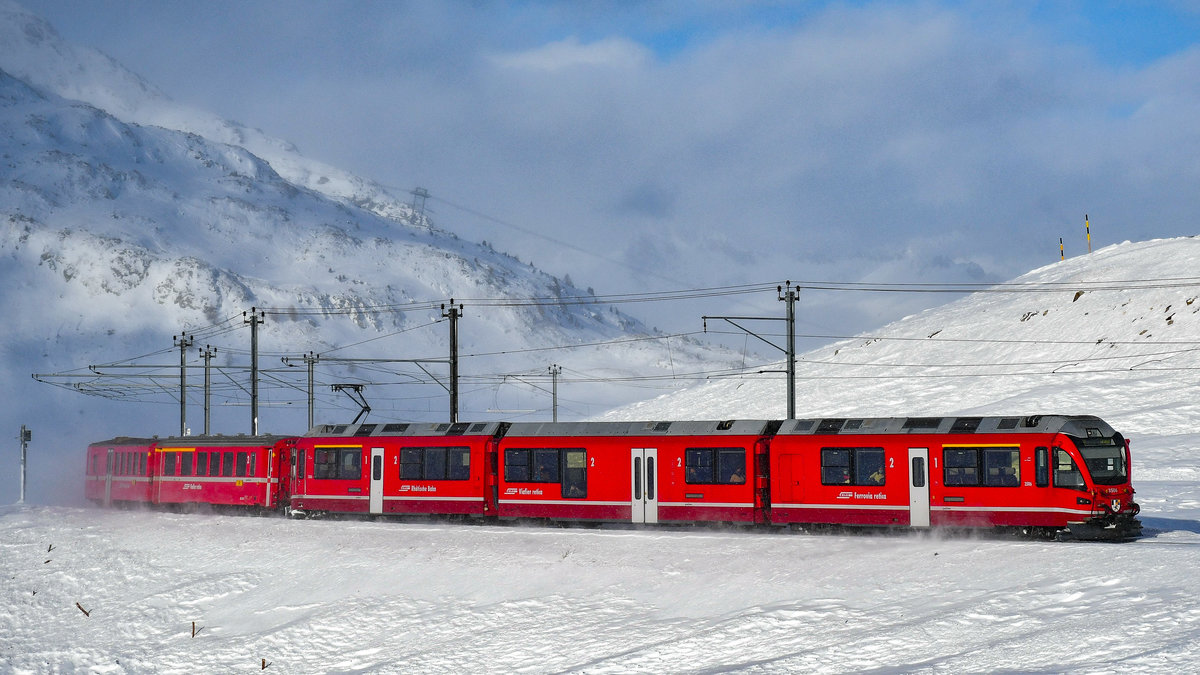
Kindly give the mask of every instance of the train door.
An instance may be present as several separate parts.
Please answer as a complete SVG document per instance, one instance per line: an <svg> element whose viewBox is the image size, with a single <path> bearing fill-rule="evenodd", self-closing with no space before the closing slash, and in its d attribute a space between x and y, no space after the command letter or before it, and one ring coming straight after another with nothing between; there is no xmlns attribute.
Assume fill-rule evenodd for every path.
<svg viewBox="0 0 1200 675"><path fill-rule="evenodd" d="M910 516L910 526L915 527L930 527L930 501L928 455L928 448L909 448L908 456L910 469L909 490L910 502L909 506Z"/></svg>
<svg viewBox="0 0 1200 675"><path fill-rule="evenodd" d="M657 456L657 449L651 448L636 448L631 450L632 523L658 523Z"/></svg>
<svg viewBox="0 0 1200 675"><path fill-rule="evenodd" d="M371 448L369 513L374 514L383 514L383 470L384 448Z"/></svg>
<svg viewBox="0 0 1200 675"><path fill-rule="evenodd" d="M111 506L111 495L114 460L114 448L108 448L106 455L105 485L104 490L104 506L107 507Z"/></svg>
<svg viewBox="0 0 1200 675"><path fill-rule="evenodd" d="M273 469L275 465L276 457L276 451L275 446L270 446L262 453L265 458L266 470L265 492L263 502L265 508L271 508L273 505L273 499L275 490L271 480L274 473Z"/></svg>

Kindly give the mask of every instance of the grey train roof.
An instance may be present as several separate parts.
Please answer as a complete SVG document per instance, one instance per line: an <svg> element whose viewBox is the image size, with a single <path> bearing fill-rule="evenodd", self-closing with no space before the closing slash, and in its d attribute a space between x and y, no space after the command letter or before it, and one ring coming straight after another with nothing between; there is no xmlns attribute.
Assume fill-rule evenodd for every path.
<svg viewBox="0 0 1200 675"><path fill-rule="evenodd" d="M641 436L712 436L769 435L771 426L779 423L763 420L728 420L724 421L648 421L627 422L513 423L505 437L572 436L632 437Z"/></svg>
<svg viewBox="0 0 1200 675"><path fill-rule="evenodd" d="M1093 416L1036 415L1032 416L974 417L818 418L790 420L637 421L633 422L533 422L513 423L497 422L349 424L313 426L306 436L344 437L398 436L403 437L452 436L559 437L588 436L609 437L690 436L835 435L887 434L892 435L931 434L1044 433L1061 433L1076 437L1111 437L1116 433L1106 422Z"/></svg>
<svg viewBox="0 0 1200 675"><path fill-rule="evenodd" d="M1039 433L1062 433L1070 436L1086 438L1098 436L1111 437L1116 433L1109 425L1098 417L1090 416L1035 415L1031 416L981 417L912 417L890 418L834 418L789 420L784 422L778 435L932 434Z"/></svg>
<svg viewBox="0 0 1200 675"><path fill-rule="evenodd" d="M397 423L316 425L304 435L309 436L337 436L342 437L387 436L416 437L431 436L495 436L505 423L499 422L478 422L472 423Z"/></svg>
<svg viewBox="0 0 1200 675"><path fill-rule="evenodd" d="M290 437L278 435L260 435L256 436L243 434L235 435L203 435L179 437L173 437L155 440L159 448L223 447L263 447L273 445L278 441Z"/></svg>

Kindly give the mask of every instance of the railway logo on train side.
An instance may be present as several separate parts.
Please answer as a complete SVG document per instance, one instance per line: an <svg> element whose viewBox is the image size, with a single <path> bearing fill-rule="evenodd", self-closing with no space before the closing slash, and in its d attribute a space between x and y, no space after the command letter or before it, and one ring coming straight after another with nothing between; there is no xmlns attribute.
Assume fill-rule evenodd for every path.
<svg viewBox="0 0 1200 675"><path fill-rule="evenodd" d="M436 492L438 487L434 486L404 485L400 487L400 492Z"/></svg>
<svg viewBox="0 0 1200 675"><path fill-rule="evenodd" d="M543 495L543 490L539 488L532 489L528 488L520 488L510 487L505 490L505 496L518 495L527 495L538 496Z"/></svg>
<svg viewBox="0 0 1200 675"><path fill-rule="evenodd" d="M847 490L839 493L837 499L841 500L848 499L884 500L888 497L885 493L878 492L874 493L867 492L863 493Z"/></svg>

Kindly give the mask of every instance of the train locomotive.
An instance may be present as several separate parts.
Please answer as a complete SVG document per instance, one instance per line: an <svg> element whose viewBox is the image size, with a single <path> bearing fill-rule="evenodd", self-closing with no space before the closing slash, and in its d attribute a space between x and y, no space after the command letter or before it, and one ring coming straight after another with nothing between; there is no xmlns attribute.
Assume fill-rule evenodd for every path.
<svg viewBox="0 0 1200 675"><path fill-rule="evenodd" d="M86 498L101 505L146 504L183 507L205 504L227 509L283 512L298 518L347 513L379 517L446 516L496 521L533 519L565 523L736 523L764 527L806 529L825 527L1008 529L1039 537L1126 540L1142 533L1132 485L1129 442L1102 420L1092 416L861 418L762 420L539 423L402 423L318 425L302 436L210 436L171 438L114 438L88 447L85 490Z"/></svg>

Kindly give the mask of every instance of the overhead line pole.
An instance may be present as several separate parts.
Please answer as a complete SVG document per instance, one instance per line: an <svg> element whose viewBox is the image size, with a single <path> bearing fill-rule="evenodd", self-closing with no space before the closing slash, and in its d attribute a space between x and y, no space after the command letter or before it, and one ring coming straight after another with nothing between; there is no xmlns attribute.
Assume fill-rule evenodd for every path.
<svg viewBox="0 0 1200 675"><path fill-rule="evenodd" d="M251 436L257 436L259 427L258 410L258 326L264 322L266 313L253 307L249 312L243 312L244 324L249 324L251 328Z"/></svg>
<svg viewBox="0 0 1200 675"><path fill-rule="evenodd" d="M780 295L779 300L786 302L787 340L787 419L796 419L795 399L796 362L795 345L795 305L798 295L798 289L794 290L789 279L786 283L786 294L783 287L776 288Z"/></svg>
<svg viewBox="0 0 1200 675"><path fill-rule="evenodd" d="M217 352L216 348L206 345L200 354L204 361L204 426L203 435L210 435L210 406L211 384L211 374L210 370L211 360Z"/></svg>
<svg viewBox="0 0 1200 675"><path fill-rule="evenodd" d="M458 340L457 321L462 315L463 306L461 303L455 308L453 297L450 301L450 307L447 311L446 304L442 305L442 317L450 319L449 327L450 337L450 423L458 423L459 395L458 349Z"/></svg>
<svg viewBox="0 0 1200 675"><path fill-rule="evenodd" d="M561 372L561 367L556 364L549 366L549 372L552 377L552 422L558 423L558 376Z"/></svg>
<svg viewBox="0 0 1200 675"><path fill-rule="evenodd" d="M22 425L19 438L21 443L20 470L20 488L18 504L25 503L27 479L27 446L31 439L31 430L27 429L25 425Z"/></svg>
<svg viewBox="0 0 1200 675"><path fill-rule="evenodd" d="M181 332L179 336L174 336L174 343L180 350L180 437L188 435L186 409L186 352L189 347L193 345L194 341L192 337L187 336L185 332Z"/></svg>

